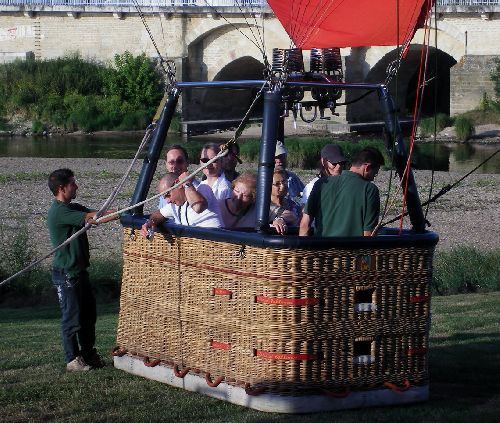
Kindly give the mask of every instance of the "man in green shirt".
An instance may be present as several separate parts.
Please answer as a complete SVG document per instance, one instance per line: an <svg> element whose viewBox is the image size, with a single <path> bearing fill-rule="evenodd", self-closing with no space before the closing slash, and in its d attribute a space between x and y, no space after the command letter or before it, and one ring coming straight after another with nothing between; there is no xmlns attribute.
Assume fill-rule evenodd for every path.
<svg viewBox="0 0 500 423"><path fill-rule="evenodd" d="M89 247L87 235L84 233L56 252L53 263L52 279L57 291L62 312L61 329L67 371L85 371L97 367L105 365L95 349L96 301L91 287L87 270L89 263ZM77 203L72 203L78 189L73 172L68 169L57 169L49 175L48 185L55 197L48 213L48 227L52 246L57 247L79 230L87 223L95 224L95 212Z"/></svg>
<svg viewBox="0 0 500 423"><path fill-rule="evenodd" d="M304 210L300 225L299 235L308 236L313 220L315 224L315 236L371 236L378 222L380 211L380 203L379 190L372 182L384 161L382 154L375 148L364 148L352 160L350 171L344 171L341 175L322 178L316 182Z"/></svg>

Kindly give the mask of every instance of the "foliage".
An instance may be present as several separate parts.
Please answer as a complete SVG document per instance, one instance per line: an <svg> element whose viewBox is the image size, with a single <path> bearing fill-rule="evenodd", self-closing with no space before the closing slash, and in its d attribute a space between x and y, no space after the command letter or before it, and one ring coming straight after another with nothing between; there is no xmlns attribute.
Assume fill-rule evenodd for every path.
<svg viewBox="0 0 500 423"><path fill-rule="evenodd" d="M296 137L288 137L286 140L286 147L288 151L288 167L294 168L313 169L317 168L319 163L321 149L327 144L332 143L331 138L322 138ZM368 139L355 142L333 140L333 142L341 146L346 157L349 161L357 152L366 147L373 147L378 148L384 155L386 150L382 140L371 140ZM258 159L260 140L248 140L241 144L241 154L245 161L256 162ZM387 156L385 164L389 163Z"/></svg>
<svg viewBox="0 0 500 423"><path fill-rule="evenodd" d="M494 83L494 87L496 96L499 101L500 101L500 58L496 58L495 61L495 67L491 74L491 79Z"/></svg>
<svg viewBox="0 0 500 423"><path fill-rule="evenodd" d="M458 247L450 251L437 253L435 259L434 290L440 294L449 294L479 292L496 291L500 291L500 250L483 252L471 247Z"/></svg>
<svg viewBox="0 0 500 423"><path fill-rule="evenodd" d="M161 82L159 76L152 67L152 62L144 53L135 57L127 50L124 54L114 56L114 67L104 76L104 92L108 95L117 95L123 101L127 102L133 109L137 109L141 108L154 111L162 97L163 93L161 87Z"/></svg>
<svg viewBox="0 0 500 423"><path fill-rule="evenodd" d="M434 117L430 117L421 119L419 123L418 129L421 136L426 137L434 135L434 131L439 132L452 124L452 119L447 115L443 113L439 113Z"/></svg>
<svg viewBox="0 0 500 423"><path fill-rule="evenodd" d="M457 138L462 141L466 141L471 138L474 133L474 125L472 121L468 118L464 116L457 116L454 121L454 126Z"/></svg>
<svg viewBox="0 0 500 423"><path fill-rule="evenodd" d="M76 54L56 59L38 61L33 59L0 65L0 112L4 115L20 114L33 120L33 130L36 134L42 127L53 126L60 127L70 131L77 130L91 131L116 129L120 130L144 128L150 120L163 93L160 75L156 72L150 59L143 55L135 57L127 52L115 57L114 67L107 67L95 61L84 60Z"/></svg>
<svg viewBox="0 0 500 423"><path fill-rule="evenodd" d="M23 269L33 261L36 256L34 246L29 236L26 223L19 226L14 230L6 228L3 222L0 226L0 241L4 247L0 259L0 280L3 280ZM31 305L43 303L50 286L45 272L36 269L19 276L7 284L0 287L0 303L7 303L11 305Z"/></svg>

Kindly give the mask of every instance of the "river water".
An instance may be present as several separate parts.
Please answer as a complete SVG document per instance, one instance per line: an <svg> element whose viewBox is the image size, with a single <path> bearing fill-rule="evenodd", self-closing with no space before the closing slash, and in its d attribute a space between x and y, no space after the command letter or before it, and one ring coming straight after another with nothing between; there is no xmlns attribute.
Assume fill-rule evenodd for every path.
<svg viewBox="0 0 500 423"><path fill-rule="evenodd" d="M18 137L6 137L0 138L0 157L61 157L84 158L132 158L134 155L143 135L139 134L84 136ZM414 169L433 169L443 171L453 171L465 173L471 170L500 148L500 145L468 144L427 144L423 145L416 145L413 160ZM478 169L477 173L500 173L500 153ZM199 144L209 141L213 141L213 138L194 137L186 140L187 142ZM167 142L170 144L186 142L185 138L169 134Z"/></svg>

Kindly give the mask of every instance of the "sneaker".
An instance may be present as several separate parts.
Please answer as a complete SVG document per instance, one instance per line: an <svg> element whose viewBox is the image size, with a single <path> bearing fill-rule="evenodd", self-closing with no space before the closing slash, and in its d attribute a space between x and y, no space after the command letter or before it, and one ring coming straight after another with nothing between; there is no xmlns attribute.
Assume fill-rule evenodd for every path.
<svg viewBox="0 0 500 423"><path fill-rule="evenodd" d="M92 355L85 360L85 362L93 368L101 368L105 367L106 363L98 353L94 351Z"/></svg>
<svg viewBox="0 0 500 423"><path fill-rule="evenodd" d="M81 356L77 356L76 358L71 361L71 362L67 363L66 370L71 372L76 371L76 372L81 371L88 371L92 369L92 367L86 363L82 357Z"/></svg>

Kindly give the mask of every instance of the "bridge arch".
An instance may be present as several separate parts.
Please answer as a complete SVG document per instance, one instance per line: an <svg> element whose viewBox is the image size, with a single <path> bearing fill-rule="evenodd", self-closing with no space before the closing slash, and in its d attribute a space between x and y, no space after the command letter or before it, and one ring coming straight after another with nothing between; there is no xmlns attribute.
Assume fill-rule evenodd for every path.
<svg viewBox="0 0 500 423"><path fill-rule="evenodd" d="M424 93L421 112L422 116L434 116L434 96L437 100L436 112L450 115L450 70L457 62L451 55L439 49L430 46L426 77L426 86ZM414 44L410 46L406 57L402 62L397 76L393 77L389 85L389 89L401 116L411 116L414 105L417 85L421 51L422 45ZM378 111L378 97L373 94L360 101L348 106L347 113L347 119L352 122L359 122L377 120L383 118ZM393 49L385 54L373 65L369 68L364 78L364 82L371 83L385 82L388 66L398 58L398 49ZM360 93L354 93L347 98L348 102Z"/></svg>
<svg viewBox="0 0 500 423"><path fill-rule="evenodd" d="M196 80L207 81L214 80L263 79L263 71L262 54L256 46L250 43L239 31L249 32L248 25L244 24L233 25L225 24L209 30L202 34L198 35L188 47L188 55L183 72L187 80ZM207 121L234 121L227 124L233 127L244 115L255 95L255 89L238 90L238 95L232 90L211 88L209 89L189 90L183 100L183 120L192 121L202 120Z"/></svg>

